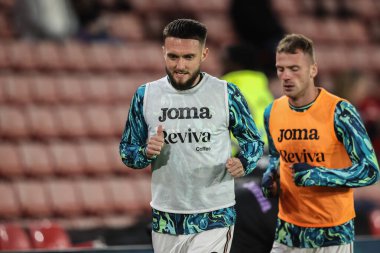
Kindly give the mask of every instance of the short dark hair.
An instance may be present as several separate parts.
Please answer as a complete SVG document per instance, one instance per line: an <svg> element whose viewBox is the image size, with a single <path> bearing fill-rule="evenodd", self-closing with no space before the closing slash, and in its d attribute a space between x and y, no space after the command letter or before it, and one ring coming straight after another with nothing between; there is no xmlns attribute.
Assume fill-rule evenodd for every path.
<svg viewBox="0 0 380 253"><path fill-rule="evenodd" d="M193 39L197 40L203 45L204 45L206 40L207 34L207 30L206 26L198 21L191 19L176 19L168 24L164 29L163 32L163 37L164 41L167 37L172 37L184 39Z"/></svg>
<svg viewBox="0 0 380 253"><path fill-rule="evenodd" d="M276 51L278 53L288 53L295 54L297 50L300 50L306 54L309 55L313 63L315 62L314 49L313 41L307 37L301 34L287 34L278 44Z"/></svg>

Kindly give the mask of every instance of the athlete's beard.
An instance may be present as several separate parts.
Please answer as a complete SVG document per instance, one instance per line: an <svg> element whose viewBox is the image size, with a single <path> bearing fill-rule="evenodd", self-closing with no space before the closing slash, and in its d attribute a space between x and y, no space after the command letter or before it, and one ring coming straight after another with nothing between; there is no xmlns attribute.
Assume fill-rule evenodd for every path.
<svg viewBox="0 0 380 253"><path fill-rule="evenodd" d="M196 71L194 73L186 82L182 83L177 83L174 78L173 76L167 68L166 67L166 72L169 78L171 84L175 89L180 90L186 90L191 88L195 85L194 83L197 78L200 74L200 69L199 69Z"/></svg>

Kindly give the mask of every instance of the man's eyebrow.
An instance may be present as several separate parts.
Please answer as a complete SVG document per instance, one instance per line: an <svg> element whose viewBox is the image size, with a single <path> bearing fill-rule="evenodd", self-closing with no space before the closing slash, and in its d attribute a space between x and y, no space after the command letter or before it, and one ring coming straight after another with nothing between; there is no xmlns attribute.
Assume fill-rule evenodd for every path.
<svg viewBox="0 0 380 253"><path fill-rule="evenodd" d="M194 53L190 53L181 55L174 53L170 53L172 52L168 53L167 54L167 55L172 56L185 57L192 56L196 55Z"/></svg>
<svg viewBox="0 0 380 253"><path fill-rule="evenodd" d="M277 68L281 68L279 67L284 68L290 68L299 67L299 65L292 65L288 66L278 65L276 63L275 67Z"/></svg>

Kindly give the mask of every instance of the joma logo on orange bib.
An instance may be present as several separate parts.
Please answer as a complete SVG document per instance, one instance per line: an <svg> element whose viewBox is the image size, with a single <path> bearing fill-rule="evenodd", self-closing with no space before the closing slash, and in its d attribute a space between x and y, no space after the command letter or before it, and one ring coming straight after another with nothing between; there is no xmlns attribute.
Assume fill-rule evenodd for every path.
<svg viewBox="0 0 380 253"><path fill-rule="evenodd" d="M282 142L284 140L317 140L321 137L319 137L317 129L280 129L280 135L278 139L278 142Z"/></svg>

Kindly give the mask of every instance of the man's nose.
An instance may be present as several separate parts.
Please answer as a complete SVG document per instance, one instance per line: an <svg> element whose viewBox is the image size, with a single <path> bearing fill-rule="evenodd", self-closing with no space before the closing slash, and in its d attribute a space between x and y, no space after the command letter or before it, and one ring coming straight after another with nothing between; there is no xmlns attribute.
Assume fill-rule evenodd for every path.
<svg viewBox="0 0 380 253"><path fill-rule="evenodd" d="M290 79L291 75L290 71L288 70L284 70L280 75L280 79L285 80L286 80Z"/></svg>
<svg viewBox="0 0 380 253"><path fill-rule="evenodd" d="M179 58L177 62L177 66L175 66L179 69L184 69L185 67L185 60L183 58Z"/></svg>

